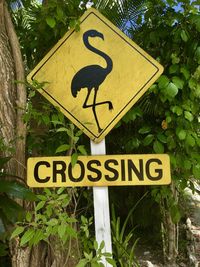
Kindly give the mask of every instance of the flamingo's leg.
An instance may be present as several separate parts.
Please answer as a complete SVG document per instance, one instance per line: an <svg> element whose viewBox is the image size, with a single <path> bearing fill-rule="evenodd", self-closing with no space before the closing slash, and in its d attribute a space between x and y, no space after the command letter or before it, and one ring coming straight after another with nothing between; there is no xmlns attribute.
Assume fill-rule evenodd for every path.
<svg viewBox="0 0 200 267"><path fill-rule="evenodd" d="M86 98L82 107L85 108L93 107L92 108L92 109L95 119L98 129L99 134L102 130L99 124L99 123L96 112L96 106L106 104L108 104L109 108L109 110L113 109L113 106L111 101L107 101L96 103L96 102L98 87L97 87L95 88L94 89L94 93L93 104L87 104L91 91L90 87L89 89L88 87L88 92Z"/></svg>
<svg viewBox="0 0 200 267"><path fill-rule="evenodd" d="M94 95L93 104L92 108L93 112L96 122L98 129L99 134L102 130L99 124L99 123L96 112L96 105L99 105L97 104L96 104L96 100L98 88L99 87L95 88L94 89Z"/></svg>
<svg viewBox="0 0 200 267"><path fill-rule="evenodd" d="M85 108L93 107L93 103L92 105L88 105L87 102L91 92L91 89L88 88L88 92L84 103L82 107Z"/></svg>
<svg viewBox="0 0 200 267"><path fill-rule="evenodd" d="M89 98L91 91L92 90L88 88L88 92L86 98L82 107L84 108L88 108L92 107L92 109L95 119L98 129L99 132L103 131L102 130L99 125L99 123L97 117L95 106L96 106L96 100L97 92L98 88L94 88L94 95L93 104L87 104L87 102Z"/></svg>
<svg viewBox="0 0 200 267"><path fill-rule="evenodd" d="M106 101L102 102L99 102L94 105L96 106L106 104L110 105L109 106L109 110L112 110L113 108L112 102L110 101Z"/></svg>

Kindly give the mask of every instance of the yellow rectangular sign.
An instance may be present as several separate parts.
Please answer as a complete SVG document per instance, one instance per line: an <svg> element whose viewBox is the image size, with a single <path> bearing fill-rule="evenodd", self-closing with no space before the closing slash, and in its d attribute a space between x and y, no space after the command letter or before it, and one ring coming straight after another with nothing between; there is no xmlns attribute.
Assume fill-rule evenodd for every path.
<svg viewBox="0 0 200 267"><path fill-rule="evenodd" d="M137 154L135 155L113 155L91 156L79 156L77 162L73 168L72 165L70 156L60 157L37 157L28 159L27 170L27 182L30 187L71 187L94 186L112 186L157 185L165 185L171 183L170 166L170 162L168 154L147 154L141 155Z"/></svg>

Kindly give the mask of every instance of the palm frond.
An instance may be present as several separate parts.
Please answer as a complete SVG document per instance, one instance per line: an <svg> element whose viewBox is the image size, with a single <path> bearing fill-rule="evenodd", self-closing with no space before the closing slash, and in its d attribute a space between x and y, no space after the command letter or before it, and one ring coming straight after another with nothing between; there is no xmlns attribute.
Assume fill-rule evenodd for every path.
<svg viewBox="0 0 200 267"><path fill-rule="evenodd" d="M137 23L138 17L142 15L146 9L145 5L146 1L142 0L137 0L133 1L129 0L120 0L116 1L110 0L100 0L95 2L95 7L102 13L119 28L125 33L129 36L130 29L135 29L141 26Z"/></svg>

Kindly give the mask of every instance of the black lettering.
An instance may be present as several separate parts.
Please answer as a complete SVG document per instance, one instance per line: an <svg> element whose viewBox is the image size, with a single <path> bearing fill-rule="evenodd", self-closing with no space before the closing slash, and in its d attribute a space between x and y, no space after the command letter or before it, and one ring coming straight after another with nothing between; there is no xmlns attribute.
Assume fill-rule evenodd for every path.
<svg viewBox="0 0 200 267"><path fill-rule="evenodd" d="M149 159L146 163L146 174L148 178L149 179L153 181L156 181L161 179L163 175L163 170L161 169L155 169L155 173L159 174L155 176L153 176L151 175L150 170L150 164L153 163L157 163L158 165L162 165L162 164L161 160L157 159L153 158L155 159Z"/></svg>
<svg viewBox="0 0 200 267"><path fill-rule="evenodd" d="M108 181L116 181L118 179L119 175L118 171L110 166L110 164L114 164L116 167L118 164L117 160L111 159L107 160L106 160L104 165L106 170L110 171L113 175L111 178L109 175L105 175L105 179Z"/></svg>
<svg viewBox="0 0 200 267"><path fill-rule="evenodd" d="M53 161L53 183L56 183L57 181L57 175L60 174L61 176L61 180L62 182L66 182L66 173L65 175L66 167L66 163L63 161Z"/></svg>
<svg viewBox="0 0 200 267"><path fill-rule="evenodd" d="M96 174L96 176L94 177L91 175L89 175L87 176L89 181L95 182L99 181L101 179L102 175L101 171L92 166L92 165L101 166L101 165L100 161L96 160L90 160L87 164L87 169L92 172Z"/></svg>
<svg viewBox="0 0 200 267"><path fill-rule="evenodd" d="M71 163L70 163L68 168L68 172L69 178L72 182L81 182L83 180L85 173L85 168L83 162L82 163L79 159L76 163L76 165L79 164L80 168L80 176L76 178L73 176L73 170L72 172L73 168Z"/></svg>
<svg viewBox="0 0 200 267"><path fill-rule="evenodd" d="M132 181L132 171L133 171L139 180L142 181L144 180L143 163L143 161L141 158L139 161L139 168L138 170L132 160L128 159L128 180L131 181Z"/></svg>
<svg viewBox="0 0 200 267"><path fill-rule="evenodd" d="M121 180L124 181L125 181L125 160L121 160Z"/></svg>
<svg viewBox="0 0 200 267"><path fill-rule="evenodd" d="M46 161L40 161L36 163L34 170L34 176L35 180L39 183L45 183L49 181L50 179L50 177L48 176L45 178L43 178L39 177L39 168L42 164L43 165L47 167L50 167L50 163Z"/></svg>

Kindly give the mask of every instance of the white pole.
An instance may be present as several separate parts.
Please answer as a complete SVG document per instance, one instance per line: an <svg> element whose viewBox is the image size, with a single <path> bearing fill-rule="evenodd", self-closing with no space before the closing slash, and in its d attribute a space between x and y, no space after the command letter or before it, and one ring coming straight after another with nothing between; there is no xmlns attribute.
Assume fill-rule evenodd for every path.
<svg viewBox="0 0 200 267"><path fill-rule="evenodd" d="M103 252L107 252L112 253L111 233L110 224L109 200L108 189L108 187L93 187L94 212L95 226L95 232L96 240L99 246L102 241L106 242L105 243L105 247ZM97 144L92 141L90 142L91 150L91 154L94 155L105 155L106 153L105 140L104 138L100 143ZM105 267L109 267L111 266L103 257L102 262Z"/></svg>

